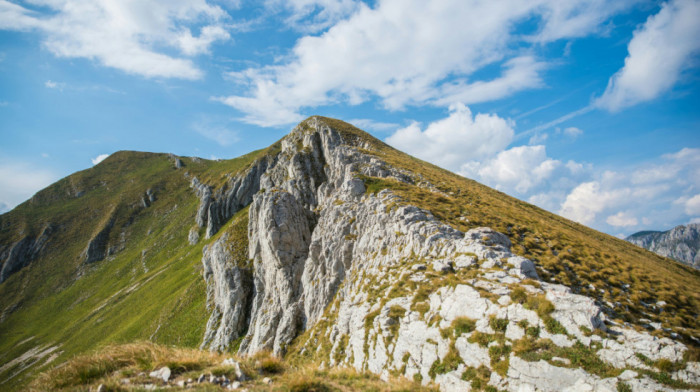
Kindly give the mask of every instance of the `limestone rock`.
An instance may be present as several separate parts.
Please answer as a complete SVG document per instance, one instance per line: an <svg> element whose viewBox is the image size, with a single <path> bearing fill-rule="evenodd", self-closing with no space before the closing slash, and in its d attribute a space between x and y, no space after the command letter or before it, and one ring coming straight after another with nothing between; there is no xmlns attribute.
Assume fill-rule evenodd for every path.
<svg viewBox="0 0 700 392"><path fill-rule="evenodd" d="M241 260L232 260L231 254L227 252L228 235L224 234L216 241L203 249L204 255L202 259L203 267L203 276L207 284L207 303L211 309L211 315L207 323L204 338L200 348L208 347L213 350L225 350L233 340L241 336L248 327L248 320L252 303L250 299L253 289L253 278L251 269L237 267Z"/></svg>
<svg viewBox="0 0 700 392"><path fill-rule="evenodd" d="M161 379L163 382L167 382L170 378L171 374L171 369L170 371L169 367L166 366L154 371L153 371L149 373L149 377Z"/></svg>
<svg viewBox="0 0 700 392"><path fill-rule="evenodd" d="M0 259L3 263L0 269L0 283L4 282L8 277L28 265L33 260L39 256L55 230L54 225L46 224L38 236L26 236L11 245L5 250L0 252Z"/></svg>

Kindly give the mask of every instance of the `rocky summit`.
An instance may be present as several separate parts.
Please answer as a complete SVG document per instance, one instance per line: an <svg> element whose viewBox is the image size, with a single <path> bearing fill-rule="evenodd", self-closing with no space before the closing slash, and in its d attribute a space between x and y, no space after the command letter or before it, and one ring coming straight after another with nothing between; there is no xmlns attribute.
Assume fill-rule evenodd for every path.
<svg viewBox="0 0 700 392"><path fill-rule="evenodd" d="M213 161L160 154L117 153L95 167L62 180L0 218L2 267L0 335L0 383L17 390L31 383L39 371L44 380L64 360L104 345L139 340L233 354L246 359L266 352L296 368L312 364L318 369L349 368L388 380L406 379L416 387L434 387L444 391L670 391L700 388L699 311L700 273L614 238L594 231L406 155L341 121L316 116L305 120L274 146L231 161ZM184 380L187 369L155 364L147 370L168 384L170 378ZM251 373L236 388L257 380ZM280 384L272 375L263 384Z"/></svg>
<svg viewBox="0 0 700 392"><path fill-rule="evenodd" d="M634 244L649 250L662 256L670 258L700 270L700 224L694 223L695 224L681 225L670 230L662 232L656 231L644 231L633 234L625 239Z"/></svg>

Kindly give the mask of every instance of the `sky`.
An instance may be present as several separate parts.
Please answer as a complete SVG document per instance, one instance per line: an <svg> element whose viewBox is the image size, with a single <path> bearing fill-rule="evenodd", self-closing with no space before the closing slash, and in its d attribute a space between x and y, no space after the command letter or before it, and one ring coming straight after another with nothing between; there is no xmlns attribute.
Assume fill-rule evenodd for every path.
<svg viewBox="0 0 700 392"><path fill-rule="evenodd" d="M54 181L95 164L117 150L164 152L214 159L232 158L272 144L309 115L323 115L348 121L401 150L590 227L620 237L642 230L663 230L700 219L700 0L645 1L641 0L374 0L0 0L0 212L8 211Z"/></svg>

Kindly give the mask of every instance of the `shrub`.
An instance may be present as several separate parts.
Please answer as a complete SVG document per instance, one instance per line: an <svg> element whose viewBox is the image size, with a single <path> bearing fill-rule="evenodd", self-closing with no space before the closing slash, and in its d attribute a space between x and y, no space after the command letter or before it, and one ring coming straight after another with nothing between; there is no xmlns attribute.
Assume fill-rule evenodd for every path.
<svg viewBox="0 0 700 392"><path fill-rule="evenodd" d="M510 296L513 302L514 302L522 304L526 302L527 300L527 292L524 288L520 287L516 287L511 291Z"/></svg>
<svg viewBox="0 0 700 392"><path fill-rule="evenodd" d="M489 321L489 324L492 329L497 332L505 332L507 328L509 322L507 319L503 319L497 318L494 316L492 316Z"/></svg>

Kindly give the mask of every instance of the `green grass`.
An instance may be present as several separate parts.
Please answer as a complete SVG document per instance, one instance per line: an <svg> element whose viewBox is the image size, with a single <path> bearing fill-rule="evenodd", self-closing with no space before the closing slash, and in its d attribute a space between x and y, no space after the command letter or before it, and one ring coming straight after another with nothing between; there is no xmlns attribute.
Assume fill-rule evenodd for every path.
<svg viewBox="0 0 700 392"><path fill-rule="evenodd" d="M13 309L0 324L0 363L4 363L34 347L59 345L56 363L102 345L150 339L156 342L196 348L201 342L207 317L204 282L201 276L202 247L213 239L191 246L187 241L187 234L195 223L194 216L199 202L191 189L184 171L202 178L226 180L225 173L245 168L259 153L228 162L182 159L186 167L176 170L168 155L119 151L91 169L77 173L57 182L11 212L0 216L0 244L16 241L18 231L34 232L48 222L61 227L47 245L51 256L41 257L0 285L0 309ZM118 248L123 234L125 241L124 248L103 260L85 267L80 256L91 237L111 217L116 218L108 243ZM3 388L21 388L44 361L38 361L39 366L13 376L12 369L0 374L0 382L5 381ZM228 230L237 238L247 238L247 214L240 214L221 230ZM147 208L140 207L140 199L147 189L153 189L157 199ZM231 251L242 255L247 247L247 241L233 241ZM68 195L74 188L85 192L78 199ZM247 255L238 259L247 262Z"/></svg>

